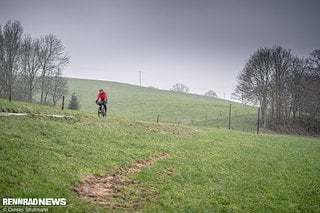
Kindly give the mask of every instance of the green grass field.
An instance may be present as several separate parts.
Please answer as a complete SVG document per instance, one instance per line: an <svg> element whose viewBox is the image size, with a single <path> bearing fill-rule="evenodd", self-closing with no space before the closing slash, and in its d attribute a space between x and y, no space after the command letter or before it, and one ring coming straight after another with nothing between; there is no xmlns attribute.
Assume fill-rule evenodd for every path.
<svg viewBox="0 0 320 213"><path fill-rule="evenodd" d="M71 119L36 116L37 112L44 112L48 114L58 114L59 109L16 102L10 103L0 99L2 110L8 107L11 111L28 112L32 115L16 117L0 117L0 198L11 197L41 198L45 197L67 198L68 207L57 207L49 208L49 212L109 212L130 211L149 212L153 211L166 212L320 212L320 139L272 135L261 135L221 129L137 121L112 116L105 119L99 119L94 115L78 112L65 111L64 114L76 116ZM125 178L132 180L133 184L117 186L117 194L103 198L109 201L109 206L101 206L79 197L74 188L80 186L83 178L88 174L99 175L113 174L121 168L127 168L142 160L148 160L156 153L165 153L169 157L157 161L135 173L125 174Z"/></svg>
<svg viewBox="0 0 320 213"><path fill-rule="evenodd" d="M97 107L94 102L96 97L97 92L100 88L104 88L107 92L110 100L108 106L109 116L124 118L131 120L156 121L159 114L160 122L180 124L189 124L199 126L203 126L225 128L229 128L229 105L232 104L231 128L234 130L254 132L257 118L257 108L236 103L216 98L212 98L191 94L187 94L149 88L119 83L102 81L79 79L68 78L69 90L70 95L74 92L78 95L81 105L80 110L94 114L96 113Z"/></svg>

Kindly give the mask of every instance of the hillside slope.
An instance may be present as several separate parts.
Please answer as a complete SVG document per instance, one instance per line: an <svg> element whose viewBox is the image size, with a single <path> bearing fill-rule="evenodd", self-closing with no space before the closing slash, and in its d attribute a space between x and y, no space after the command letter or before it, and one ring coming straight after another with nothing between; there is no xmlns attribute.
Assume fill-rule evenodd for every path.
<svg viewBox="0 0 320 213"><path fill-rule="evenodd" d="M107 91L110 100L108 106L109 115L113 116L126 118L132 120L156 121L159 114L160 122L173 123L179 123L222 128L228 128L229 116L229 105L232 104L232 109L231 128L236 130L253 132L256 124L257 110L255 107L246 106L235 102L231 102L216 98L211 98L192 94L188 94L175 92L142 87L126 84L111 82L92 80L68 78L69 89L70 93L75 92L79 97L81 105L81 110L92 113L96 113L97 107L94 102L98 90L102 88Z"/></svg>
<svg viewBox="0 0 320 213"><path fill-rule="evenodd" d="M153 211L164 212L180 211L209 212L219 211L232 212L276 212L318 212L320 208L320 180L320 140L281 136L259 135L219 129L199 128L188 126L142 122L137 122L116 118L99 119L93 115L78 113L76 118L69 119L30 115L17 117L0 117L0 199L5 197L18 198L66 198L68 207L50 207L51 212L65 212L67 208L71 212L104 212L130 210L149 212ZM34 110L35 105L23 104L19 102L8 103L0 98L0 105L7 107L14 111L26 111L35 112L44 110L48 113L59 113L57 109L39 106Z"/></svg>

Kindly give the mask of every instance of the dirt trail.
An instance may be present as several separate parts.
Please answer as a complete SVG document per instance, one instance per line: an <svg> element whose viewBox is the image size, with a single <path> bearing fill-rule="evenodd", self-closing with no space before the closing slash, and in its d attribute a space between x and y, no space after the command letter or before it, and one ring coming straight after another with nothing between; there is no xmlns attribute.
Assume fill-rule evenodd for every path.
<svg viewBox="0 0 320 213"><path fill-rule="evenodd" d="M128 167L120 168L111 174L107 174L103 176L98 176L90 174L85 175L80 186L79 186L74 189L77 194L82 198L90 201L96 204L102 205L102 206L111 208L115 208L120 207L109 199L112 197L116 197L120 195L120 187L132 184L136 184L137 182L126 177L126 175L130 174L134 174L140 172L143 168L148 167L154 165L156 161L170 157L165 153L158 153L153 155L152 155L150 159L146 160L139 160L135 162L132 166Z"/></svg>
<svg viewBox="0 0 320 213"><path fill-rule="evenodd" d="M14 113L4 112L0 112L0 116L25 116L29 114L26 113Z"/></svg>
<svg viewBox="0 0 320 213"><path fill-rule="evenodd" d="M24 116L31 115L31 114L25 113L16 113L4 112L0 112L0 116ZM48 117L63 118L73 118L73 116L60 115L50 114L32 114L33 115L43 116Z"/></svg>

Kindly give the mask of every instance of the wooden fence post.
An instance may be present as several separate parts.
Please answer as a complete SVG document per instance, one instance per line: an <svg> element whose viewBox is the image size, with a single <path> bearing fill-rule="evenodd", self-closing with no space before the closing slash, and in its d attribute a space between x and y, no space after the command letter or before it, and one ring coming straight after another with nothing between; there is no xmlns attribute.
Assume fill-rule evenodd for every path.
<svg viewBox="0 0 320 213"><path fill-rule="evenodd" d="M65 96L62 96L62 105L61 109L64 110L65 98Z"/></svg>

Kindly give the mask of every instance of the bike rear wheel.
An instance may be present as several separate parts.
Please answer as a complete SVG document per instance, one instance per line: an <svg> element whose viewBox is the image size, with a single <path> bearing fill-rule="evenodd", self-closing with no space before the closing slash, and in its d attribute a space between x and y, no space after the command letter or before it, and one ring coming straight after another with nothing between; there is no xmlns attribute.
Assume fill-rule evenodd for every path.
<svg viewBox="0 0 320 213"><path fill-rule="evenodd" d="M98 117L105 117L106 115L105 107L102 105L100 105L98 109Z"/></svg>
<svg viewBox="0 0 320 213"><path fill-rule="evenodd" d="M105 117L106 115L105 107L103 105L101 108L101 113L102 117Z"/></svg>

